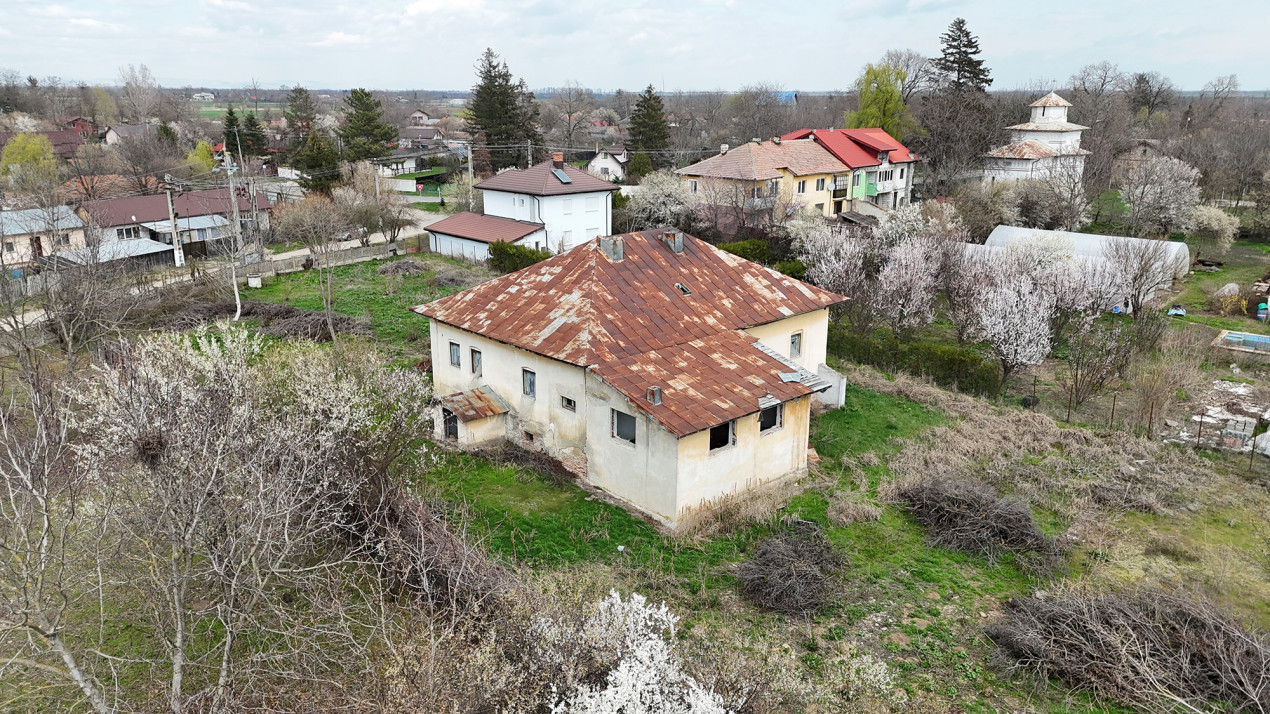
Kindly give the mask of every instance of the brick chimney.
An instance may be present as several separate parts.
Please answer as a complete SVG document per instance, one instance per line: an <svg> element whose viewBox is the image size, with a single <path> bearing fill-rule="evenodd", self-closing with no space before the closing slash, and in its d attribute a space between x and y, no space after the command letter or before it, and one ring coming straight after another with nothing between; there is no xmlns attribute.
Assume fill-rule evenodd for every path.
<svg viewBox="0 0 1270 714"><path fill-rule="evenodd" d="M553 152L552 156L553 166L556 169L564 169L564 156L562 152Z"/></svg>

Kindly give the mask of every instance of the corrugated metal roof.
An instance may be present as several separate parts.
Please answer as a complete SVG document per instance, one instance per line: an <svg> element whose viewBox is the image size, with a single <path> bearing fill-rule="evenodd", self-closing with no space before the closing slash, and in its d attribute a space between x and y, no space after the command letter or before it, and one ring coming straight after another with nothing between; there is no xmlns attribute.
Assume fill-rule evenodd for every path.
<svg viewBox="0 0 1270 714"><path fill-rule="evenodd" d="M86 202L81 209L90 219L103 228L170 219L166 196L159 194ZM178 193L174 199L175 212L181 217L190 217L214 214L226 215L232 212L228 188ZM250 198L241 194L238 198L239 211L249 216L251 208ZM257 205L260 210L270 210L272 206L265 193L257 191Z"/></svg>
<svg viewBox="0 0 1270 714"><path fill-rule="evenodd" d="M185 218L178 218L178 227L182 231L230 226L230 220L218 215L208 215ZM156 232L165 233L171 233L171 220L166 220L141 223L143 227Z"/></svg>
<svg viewBox="0 0 1270 714"><path fill-rule="evenodd" d="M538 231L544 230L544 224L527 222L501 217L484 215L468 212L462 212L427 226L428 231L487 243L498 242L513 242Z"/></svg>
<svg viewBox="0 0 1270 714"><path fill-rule="evenodd" d="M486 385L472 390L451 394L442 398L442 406L451 411L460 421L465 423L509 412L508 406L494 390Z"/></svg>
<svg viewBox="0 0 1270 714"><path fill-rule="evenodd" d="M638 408L649 415L674 435L681 437L760 411L764 407L810 394L813 390L800 381L786 382L779 375L789 367L769 353L754 337L739 331L726 331L700 339L656 349L595 366L594 373L622 393ZM662 391L661 404L654 404L647 399L648 388L658 385Z"/></svg>
<svg viewBox="0 0 1270 714"><path fill-rule="evenodd" d="M474 188L542 196L615 191L617 186L595 177L565 162L562 169L571 180L569 184L562 183L552 172L555 167L552 161L547 161L523 170L515 169L498 174L476 185Z"/></svg>
<svg viewBox="0 0 1270 714"><path fill-rule="evenodd" d="M767 180L780 178L784 169L797 176L846 172L849 167L815 141L809 140L782 141L778 143L769 141L760 143L750 142L677 171L679 175L739 180Z"/></svg>
<svg viewBox="0 0 1270 714"><path fill-rule="evenodd" d="M9 236L27 235L49 231L83 228L85 224L68 206L58 206L50 210L31 209L0 211L0 235Z"/></svg>
<svg viewBox="0 0 1270 714"><path fill-rule="evenodd" d="M1028 106L1033 107L1070 107L1074 105L1052 91Z"/></svg>
<svg viewBox="0 0 1270 714"><path fill-rule="evenodd" d="M173 247L160 242L144 239L112 240L103 241L95 254L89 248L80 248L58 252L57 256L78 264L86 264L90 262L105 262L166 252L173 253Z"/></svg>
<svg viewBox="0 0 1270 714"><path fill-rule="evenodd" d="M614 262L601 249L596 239L520 271L487 282L457 294L414 308L416 312L444 323L571 364L586 366L710 336L722 331L745 328L828 307L843 301L842 297L718 249L685 234L682 254L673 252L661 237L665 229L622 235L624 260ZM684 284L692 293L685 297L674 284Z"/></svg>

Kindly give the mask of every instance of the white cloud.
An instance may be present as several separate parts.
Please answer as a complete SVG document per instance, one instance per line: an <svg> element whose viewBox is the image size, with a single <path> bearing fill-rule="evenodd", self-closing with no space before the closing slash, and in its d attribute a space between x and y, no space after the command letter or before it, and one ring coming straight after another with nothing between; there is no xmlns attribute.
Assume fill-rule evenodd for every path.
<svg viewBox="0 0 1270 714"><path fill-rule="evenodd" d="M94 18L80 17L68 19L68 23L73 26L91 29L117 31L122 29L119 25L103 22Z"/></svg>
<svg viewBox="0 0 1270 714"><path fill-rule="evenodd" d="M362 44L369 42L369 38L364 35L358 34L352 34L338 31L329 33L323 39L310 43L316 46L328 47L337 46L342 46Z"/></svg>

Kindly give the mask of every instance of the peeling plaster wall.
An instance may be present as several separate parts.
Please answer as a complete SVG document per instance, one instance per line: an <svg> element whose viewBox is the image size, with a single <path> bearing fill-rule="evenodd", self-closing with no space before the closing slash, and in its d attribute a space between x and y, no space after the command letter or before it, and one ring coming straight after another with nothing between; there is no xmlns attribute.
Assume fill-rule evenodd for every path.
<svg viewBox="0 0 1270 714"><path fill-rule="evenodd" d="M790 335L801 331L803 335L801 355L790 360L814 373L819 365L826 362L827 347L828 309L821 309L763 325L747 328L746 332L783 356L790 357Z"/></svg>

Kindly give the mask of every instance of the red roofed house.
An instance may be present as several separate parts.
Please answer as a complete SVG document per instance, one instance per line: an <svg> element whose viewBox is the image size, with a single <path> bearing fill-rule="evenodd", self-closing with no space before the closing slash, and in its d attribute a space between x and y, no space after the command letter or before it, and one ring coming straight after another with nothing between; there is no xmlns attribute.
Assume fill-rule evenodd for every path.
<svg viewBox="0 0 1270 714"><path fill-rule="evenodd" d="M6 144L20 133L27 133L46 137L49 141L56 156L65 159L73 158L80 146L84 145L84 138L79 131L72 129L65 130L30 132L0 132L0 151Z"/></svg>
<svg viewBox="0 0 1270 714"><path fill-rule="evenodd" d="M489 256L489 243L503 241L541 250L547 243L546 228L541 224L467 212L462 212L429 225L427 230L432 234L431 250L438 254L471 260L486 260Z"/></svg>
<svg viewBox="0 0 1270 714"><path fill-rule="evenodd" d="M889 211L906 205L911 199L915 167L920 158L880 128L822 130L804 129L789 133L782 138L786 140L812 139L824 147L851 169L850 186L836 186L833 198L836 214L848 210L879 217L878 209Z"/></svg>
<svg viewBox="0 0 1270 714"><path fill-rule="evenodd" d="M1008 127L1013 133L1014 142L991 150L984 157L984 181L990 183L1045 177L1055 172L1071 171L1078 182L1082 176L1086 157L1090 152L1080 148L1081 132L1089 127L1068 122L1067 114L1072 104L1053 92L1029 105L1032 111L1029 122Z"/></svg>
<svg viewBox="0 0 1270 714"><path fill-rule="evenodd" d="M172 242L172 226L166 195L160 194L98 200L84 203L76 210L81 218L99 228L106 239L124 242L138 241L127 245L142 246L157 252L164 245L170 253ZM176 194L173 202L182 246L186 254L204 254L208 242L231 236L233 210L229 190L225 188ZM236 198L243 230L250 230L253 213L251 197L244 192ZM255 198L255 215L259 216L261 229L267 229L272 206L265 194L258 192Z"/></svg>
<svg viewBox="0 0 1270 714"><path fill-rule="evenodd" d="M546 232L545 247L557 253L566 251L591 239L611 234L612 194L618 187L564 162L562 153L556 152L550 161L540 163L523 170L513 169L495 175L474 186L482 192L485 215L543 225Z"/></svg>
<svg viewBox="0 0 1270 714"><path fill-rule="evenodd" d="M558 458L585 481L670 527L684 524L692 510L728 494L806 473L811 399L841 405L844 379L825 365L829 309L843 298L721 250L672 228L592 239L544 262L413 309L429 319L435 390L442 395L437 435L470 447L504 439Z"/></svg>

